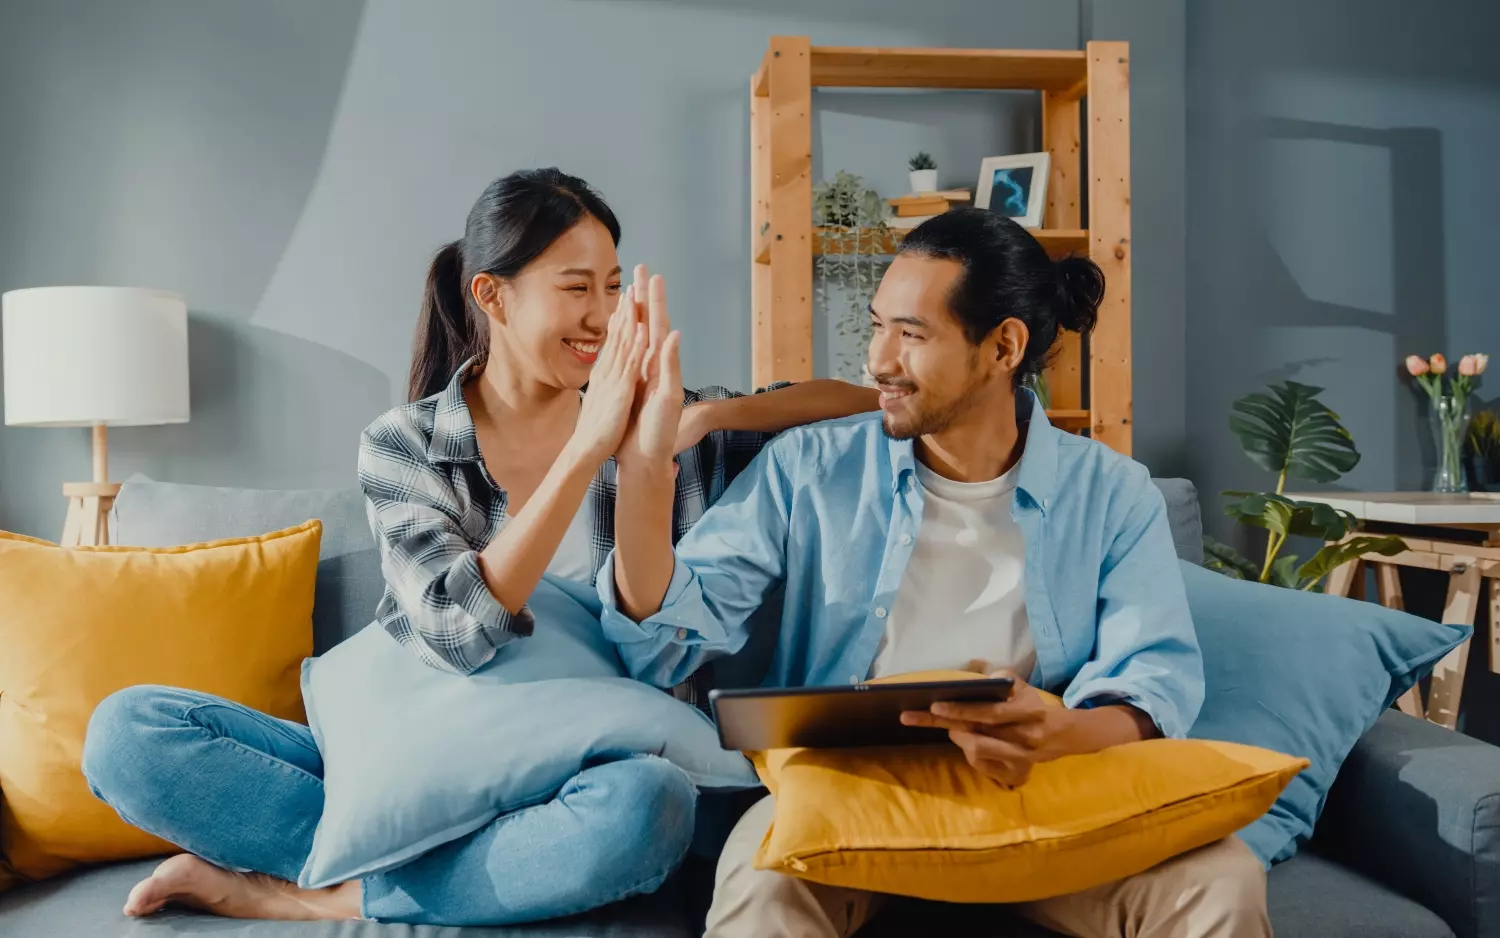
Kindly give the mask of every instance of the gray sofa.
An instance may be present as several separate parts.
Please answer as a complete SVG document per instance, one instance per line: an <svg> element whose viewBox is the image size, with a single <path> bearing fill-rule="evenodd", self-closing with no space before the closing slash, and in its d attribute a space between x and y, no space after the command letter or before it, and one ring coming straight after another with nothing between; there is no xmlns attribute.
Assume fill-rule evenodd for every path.
<svg viewBox="0 0 1500 938"><path fill-rule="evenodd" d="M1269 874L1269 900L1274 928L1281 938L1500 936L1500 749L1391 711L1365 736L1348 759L1330 798L1313 844ZM346 923L232 922L174 911L139 922L123 918L118 911L131 885L149 872L156 860L89 869L0 896L0 935L9 938L85 938L204 935L267 938L402 936L481 938L485 936L690 936L699 933L712 881L712 859L700 853L659 892L573 920L509 929L453 929ZM161 545L259 533L318 517L325 523L314 620L316 646L323 650L367 624L380 592L379 564L358 491L272 492L204 488L142 481L127 483L118 500L115 531L121 543ZM900 902L861 935L1038 936L1046 933L1007 916L1003 909ZM1187 481L1163 480L1180 555L1201 562L1201 529L1196 493Z"/></svg>

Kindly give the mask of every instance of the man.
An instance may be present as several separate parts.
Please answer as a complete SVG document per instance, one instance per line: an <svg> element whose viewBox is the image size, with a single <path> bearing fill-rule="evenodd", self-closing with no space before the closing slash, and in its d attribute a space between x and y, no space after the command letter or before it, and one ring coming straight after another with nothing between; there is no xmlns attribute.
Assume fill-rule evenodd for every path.
<svg viewBox="0 0 1500 938"><path fill-rule="evenodd" d="M672 375L656 375L641 406L636 446L620 456L616 555L599 580L605 628L635 676L666 688L681 682L711 658L737 652L747 641L746 621L775 587L786 588L781 627L767 686L825 685L980 661L1019 678L1013 698L1001 704L940 704L902 720L946 729L972 765L1005 786L1021 785L1038 762L1156 736L1182 737L1195 719L1203 697L1202 664L1160 494L1145 468L1099 444L1055 430L1022 382L1039 370L1059 328L1089 330L1105 287L1097 266L1077 257L1054 263L1032 236L1011 221L987 212L964 210L937 216L910 233L872 301L868 367L881 389L881 414L846 418L788 432L773 442L675 548L670 542ZM1262 864L1233 836L1115 884L1017 907L1021 915L1070 935L1223 938L1269 935ZM753 869L752 858L774 814L768 797L738 822L720 859L709 936L850 935L874 912L881 897ZM1037 686L1061 694L1066 708L1042 705Z"/></svg>

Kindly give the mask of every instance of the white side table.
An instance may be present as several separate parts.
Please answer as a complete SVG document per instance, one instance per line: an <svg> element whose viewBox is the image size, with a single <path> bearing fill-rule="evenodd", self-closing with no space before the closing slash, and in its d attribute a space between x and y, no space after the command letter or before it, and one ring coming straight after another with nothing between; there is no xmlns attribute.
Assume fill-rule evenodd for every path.
<svg viewBox="0 0 1500 938"><path fill-rule="evenodd" d="M1443 495L1434 493L1337 493L1287 493L1287 498L1324 503L1355 515L1363 528L1375 523L1381 532L1401 535L1410 549L1391 558L1372 553L1345 564L1330 574L1325 591L1334 595L1363 596L1364 564L1374 565L1379 603L1389 608L1402 609L1404 605L1397 566L1409 566L1448 572L1449 584L1442 622L1475 625L1482 577L1492 577L1489 616L1490 670L1500 674L1500 565L1500 494ZM1398 703L1403 711L1451 729L1456 726L1470 645L1467 641L1442 659L1433 670L1429 699L1424 711L1419 689L1414 687Z"/></svg>

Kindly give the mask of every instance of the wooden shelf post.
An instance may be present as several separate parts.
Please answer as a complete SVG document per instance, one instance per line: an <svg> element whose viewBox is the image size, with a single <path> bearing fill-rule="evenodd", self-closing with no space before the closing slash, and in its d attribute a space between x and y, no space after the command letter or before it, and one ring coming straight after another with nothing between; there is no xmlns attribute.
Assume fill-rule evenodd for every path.
<svg viewBox="0 0 1500 938"><path fill-rule="evenodd" d="M1090 404L1093 438L1128 456L1132 453L1131 236L1129 90L1129 43L1095 41L1087 43L1088 105L1090 127L1088 160L1090 255L1106 276L1106 293L1090 343Z"/></svg>
<svg viewBox="0 0 1500 938"><path fill-rule="evenodd" d="M757 270L756 251L752 249L752 379L757 388L778 381L802 381L812 378L812 321L813 281L811 198L811 46L807 37L773 37L763 68L767 79L766 98L759 100L752 90L752 123L765 135L765 156L752 156L752 176L759 158L768 164L761 178L769 215L752 233L752 246L767 238L767 273ZM752 199L757 187L752 179Z"/></svg>

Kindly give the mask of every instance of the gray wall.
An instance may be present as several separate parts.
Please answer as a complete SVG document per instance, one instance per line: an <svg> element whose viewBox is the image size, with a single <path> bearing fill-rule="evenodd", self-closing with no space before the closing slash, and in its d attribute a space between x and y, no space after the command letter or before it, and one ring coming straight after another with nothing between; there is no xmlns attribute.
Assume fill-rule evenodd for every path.
<svg viewBox="0 0 1500 938"><path fill-rule="evenodd" d="M521 165L558 164L601 187L624 221L623 262L646 261L668 276L684 337L686 380L743 387L749 383L747 81L771 34L808 34L819 44L1076 48L1085 36L1133 40L1137 452L1161 472L1180 471L1184 444L1184 0L1116 0L1099 6L1054 0L752 0L452 0L439 4L373 1L54 0L0 5L0 290L56 283L151 285L183 291L192 311L193 422L180 427L117 430L111 435L114 477L137 472L185 482L276 487L351 485L358 430L399 397L425 264L437 245L458 235L470 202L493 177ZM920 146L941 159L946 183L973 185L980 157L1035 145L1035 100L995 94L880 94L818 94L814 130L819 172L860 171L890 196L905 190L905 158ZM88 472L86 431L0 428L0 528L55 537L64 511L57 484Z"/></svg>
<svg viewBox="0 0 1500 938"><path fill-rule="evenodd" d="M1218 0L1191 4L1187 18L1188 158L1187 429L1189 474L1200 485L1209 533L1246 545L1217 507L1222 488L1265 488L1274 482L1244 459L1225 421L1231 401L1271 381L1289 378L1327 388L1322 398L1344 418L1364 458L1336 487L1367 490L1420 489L1428 485L1434 461L1424 402L1398 368L1408 353L1495 351L1500 348L1500 317L1493 289L1495 245L1500 244L1500 61L1489 47L1500 26L1500 7L1489 0L1415 4L1398 0ZM1500 743L1500 682L1478 652L1470 658L1461 727L1469 734ZM1441 612L1447 577L1438 572L1403 570L1408 609L1437 619ZM1494 401L1500 373L1492 373L1480 397Z"/></svg>
<svg viewBox="0 0 1500 938"><path fill-rule="evenodd" d="M1500 240L1500 173L1500 61L1486 44L1500 27L1500 7L1489 0L1415 4L1394 0L1232 0L1190 5L1187 18L1188 204L1187 424L1190 474L1212 504L1219 489L1265 487L1273 482L1246 461L1226 424L1230 402L1270 381L1288 378L1327 388L1323 398L1344 419L1364 457L1339 487L1380 490L1423 488L1434 463L1423 401L1398 369L1408 353L1500 350L1500 317L1493 291L1495 246ZM1210 533L1227 537L1230 524L1210 505Z"/></svg>

